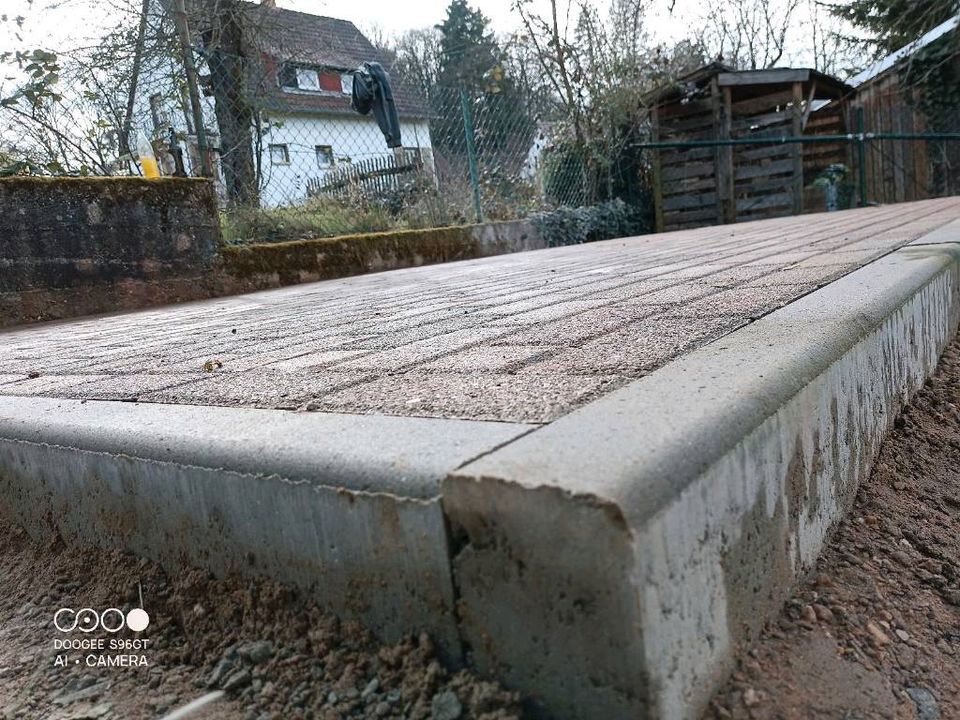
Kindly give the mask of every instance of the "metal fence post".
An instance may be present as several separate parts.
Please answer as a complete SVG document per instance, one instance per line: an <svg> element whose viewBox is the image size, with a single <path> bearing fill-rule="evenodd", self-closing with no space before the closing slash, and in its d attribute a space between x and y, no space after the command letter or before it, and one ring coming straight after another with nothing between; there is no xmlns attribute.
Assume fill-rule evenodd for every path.
<svg viewBox="0 0 960 720"><path fill-rule="evenodd" d="M472 116L466 91L461 88L459 92L464 125L465 139L471 183L473 191L474 207L477 222L482 222L482 214L479 181L478 165L476 151Z"/></svg>
<svg viewBox="0 0 960 720"><path fill-rule="evenodd" d="M867 204L867 188L866 165L865 140L864 127L864 111L862 106L857 108L857 135L856 140L857 144L858 164L859 192L859 206L864 208Z"/></svg>

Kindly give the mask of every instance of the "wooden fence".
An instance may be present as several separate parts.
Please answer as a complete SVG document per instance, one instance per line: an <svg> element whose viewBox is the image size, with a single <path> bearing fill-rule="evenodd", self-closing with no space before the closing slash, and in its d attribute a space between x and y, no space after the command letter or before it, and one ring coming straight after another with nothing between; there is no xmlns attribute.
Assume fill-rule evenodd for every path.
<svg viewBox="0 0 960 720"><path fill-rule="evenodd" d="M309 179L307 185L307 193L309 197L344 197L358 192L370 196L382 196L398 190L407 185L424 168L419 152L405 150L394 155L387 155L370 158L354 163L345 163L338 166L322 177Z"/></svg>

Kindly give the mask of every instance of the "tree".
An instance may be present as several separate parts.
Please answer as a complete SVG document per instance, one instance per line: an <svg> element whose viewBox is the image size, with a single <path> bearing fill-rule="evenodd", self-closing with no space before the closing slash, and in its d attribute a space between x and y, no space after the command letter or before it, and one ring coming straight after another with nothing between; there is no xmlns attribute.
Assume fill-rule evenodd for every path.
<svg viewBox="0 0 960 720"><path fill-rule="evenodd" d="M955 0L850 0L846 2L829 5L831 13L867 33L868 38L858 41L871 49L876 57L883 57L903 47L957 14L958 10Z"/></svg>
<svg viewBox="0 0 960 720"><path fill-rule="evenodd" d="M437 81L440 85L475 90L485 87L489 73L503 64L503 54L489 28L489 20L478 10L471 9L465 0L453 0L448 7L445 20L437 26L440 36L440 51Z"/></svg>
<svg viewBox="0 0 960 720"><path fill-rule="evenodd" d="M210 29L203 31L203 51L210 73L210 78L215 104L215 111L220 138L220 158L228 200L234 206L258 206L259 198L257 164L254 157L254 131L259 122L259 115L250 94L250 64L246 53L252 44L246 36L247 20L244 16L244 4L239 0L206 0L204 19Z"/></svg>
<svg viewBox="0 0 960 720"><path fill-rule="evenodd" d="M470 118L477 154L487 182L501 182L504 175L519 169L532 141L535 123L528 111L527 99L521 96L513 79L507 72L506 54L495 38L487 18L478 10L471 9L465 0L451 0L445 20L435 28L439 34L439 52L436 58L436 86L429 94L432 107L443 125L441 135L433 139L438 147L463 157L467 156L467 146L463 102ZM423 81L428 82L430 56L425 56Z"/></svg>
<svg viewBox="0 0 960 720"><path fill-rule="evenodd" d="M440 73L441 47L442 33L438 27L408 30L399 37L389 51L393 56L393 64L390 69L391 75L406 79L429 101L437 84Z"/></svg>

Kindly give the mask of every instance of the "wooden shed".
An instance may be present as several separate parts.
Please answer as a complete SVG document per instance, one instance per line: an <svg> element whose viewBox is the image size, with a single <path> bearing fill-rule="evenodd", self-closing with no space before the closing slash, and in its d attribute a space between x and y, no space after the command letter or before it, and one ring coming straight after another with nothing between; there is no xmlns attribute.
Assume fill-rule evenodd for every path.
<svg viewBox="0 0 960 720"><path fill-rule="evenodd" d="M807 187L825 168L834 163L848 164L848 149L845 142L825 144L778 143L704 147L673 147L654 150L652 157L657 230L667 230L787 215L823 208L822 193ZM816 134L830 135L847 133L845 97L851 89L839 80L814 70L785 68L738 72L720 63L711 63L649 96L653 142L683 142L703 140L776 138Z"/></svg>
<svg viewBox="0 0 960 720"><path fill-rule="evenodd" d="M848 81L855 89L850 104L853 112L862 108L865 130L870 133L960 132L960 103L954 108L945 108L939 123L930 121L922 109L923 86L910 86L903 72L915 58L920 57L936 44L953 49L947 59L941 61L940 71L950 69L953 81L960 79L960 14L948 20L899 50L873 64ZM920 140L877 141L869 143L865 159L866 196L872 202L888 203L917 200L960 192L960 141L932 142Z"/></svg>

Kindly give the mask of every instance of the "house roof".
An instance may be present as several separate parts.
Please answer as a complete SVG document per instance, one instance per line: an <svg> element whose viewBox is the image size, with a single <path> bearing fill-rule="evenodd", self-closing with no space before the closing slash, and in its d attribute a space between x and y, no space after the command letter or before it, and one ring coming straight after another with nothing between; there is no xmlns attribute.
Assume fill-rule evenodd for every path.
<svg viewBox="0 0 960 720"><path fill-rule="evenodd" d="M282 62L292 62L344 71L356 70L363 62L374 61L389 69L391 60L373 45L353 23L347 20L309 14L245 1L242 5L247 30L245 35L250 47L247 54L255 60L250 80L251 91L268 110L287 112L355 114L346 95L286 91L279 86L276 75ZM423 118L429 116L427 104L421 93L403 77L391 75L391 84L399 116ZM192 11L191 26L199 33L209 22L205 4L189 0ZM170 0L160 0L167 5Z"/></svg>
<svg viewBox="0 0 960 720"><path fill-rule="evenodd" d="M853 76L847 81L850 86L857 87L870 81L894 67L902 60L911 56L953 30L960 26L960 15L957 15L932 29L916 40L875 63L859 73Z"/></svg>
<svg viewBox="0 0 960 720"><path fill-rule="evenodd" d="M353 113L348 96L289 92L280 88L276 80L276 74L279 64L288 61L346 71L356 70L363 62L374 61L390 67L390 61L351 21L261 5L247 5L248 16L256 46L265 64L264 82L261 89L270 101L269 106L280 111ZM426 103L420 92L403 78L392 74L391 82L398 115L410 117L425 117L429 115Z"/></svg>

